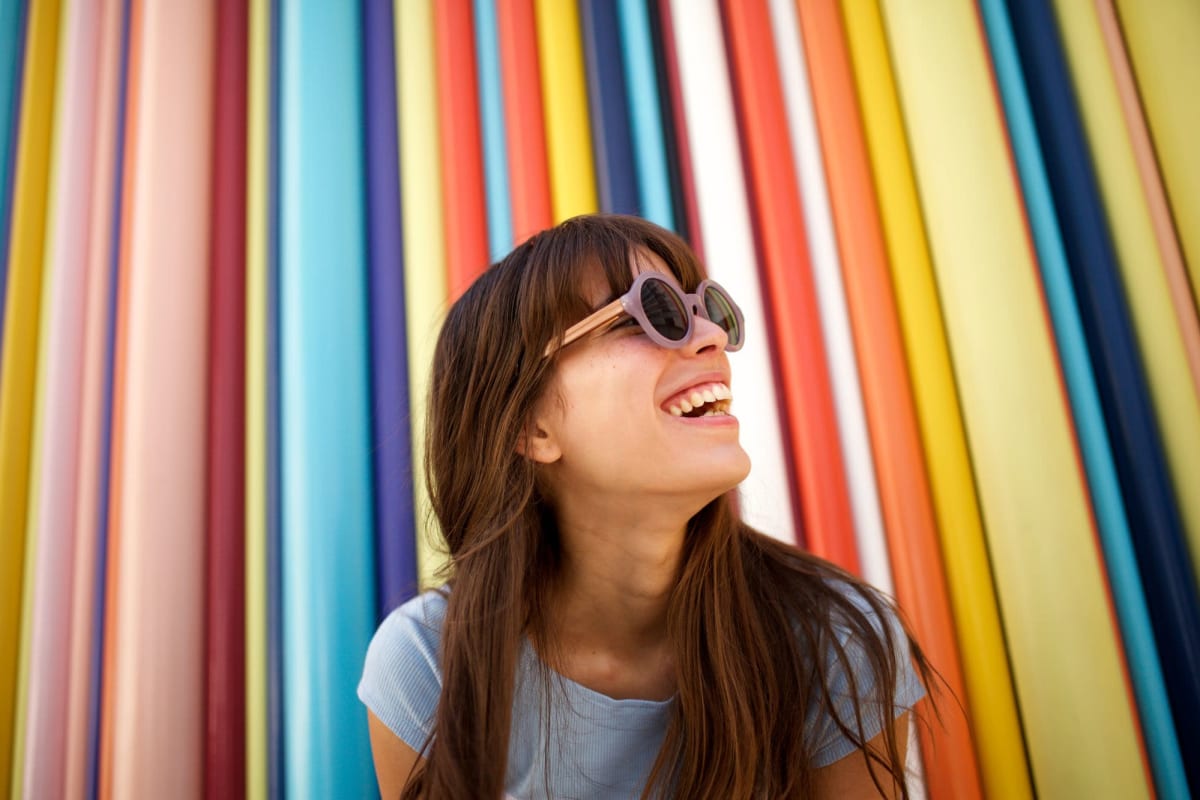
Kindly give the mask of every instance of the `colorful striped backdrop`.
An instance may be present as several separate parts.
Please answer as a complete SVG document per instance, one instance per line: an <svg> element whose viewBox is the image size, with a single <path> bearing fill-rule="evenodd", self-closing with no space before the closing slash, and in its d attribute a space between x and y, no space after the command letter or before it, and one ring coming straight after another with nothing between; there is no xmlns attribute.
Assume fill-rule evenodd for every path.
<svg viewBox="0 0 1200 800"><path fill-rule="evenodd" d="M432 344L447 306L481 270L531 233L581 212L636 213L683 234L744 306L751 339L733 362L743 436L755 468L741 490L741 512L753 525L849 568L893 594L943 680L938 711L917 726L910 765L926 797L1186 797L1200 792L1200 157L1194 145L1200 81L1200 5L1193 0L360 0L0 0L0 797L369 797L375 790L364 710L354 695L367 642L382 615L434 580L442 560L419 463Z"/></svg>

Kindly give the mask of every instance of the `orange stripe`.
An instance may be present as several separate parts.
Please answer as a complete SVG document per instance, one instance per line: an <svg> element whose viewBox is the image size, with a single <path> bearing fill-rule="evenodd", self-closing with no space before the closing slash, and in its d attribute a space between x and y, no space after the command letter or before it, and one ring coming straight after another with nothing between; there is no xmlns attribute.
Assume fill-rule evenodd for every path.
<svg viewBox="0 0 1200 800"><path fill-rule="evenodd" d="M514 243L520 243L533 234L550 226L552 218L536 31L533 0L497 0L496 12L499 37L512 208Z"/></svg>
<svg viewBox="0 0 1200 800"><path fill-rule="evenodd" d="M809 62L814 100L856 348L897 596L929 658L955 696L965 702L966 697L930 493L889 271L885 245L840 13L836 0L798 1L801 27ZM932 796L963 798L983 796L967 718L955 703L942 704L943 725L917 726L926 763L925 778Z"/></svg>
<svg viewBox="0 0 1200 800"><path fill-rule="evenodd" d="M749 187L768 294L774 346L783 392L781 400L800 489L800 525L811 551L858 575L860 571L843 462L811 268L768 10L764 0L722 0L742 143L750 177Z"/></svg>
<svg viewBox="0 0 1200 800"><path fill-rule="evenodd" d="M434 4L438 79L438 106L441 135L444 223L448 284L451 301L458 297L488 265L487 230L476 67L474 48L475 39L471 0L439 0Z"/></svg>

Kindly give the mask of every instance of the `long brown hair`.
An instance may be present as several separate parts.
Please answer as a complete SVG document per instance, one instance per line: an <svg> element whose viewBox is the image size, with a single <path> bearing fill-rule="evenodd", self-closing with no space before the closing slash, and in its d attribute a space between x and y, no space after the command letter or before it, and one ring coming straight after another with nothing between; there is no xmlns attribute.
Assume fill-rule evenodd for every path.
<svg viewBox="0 0 1200 800"><path fill-rule="evenodd" d="M523 636L537 639L545 629L547 592L561 563L558 531L534 463L518 453L518 442L556 366L542 355L547 345L591 310L581 287L599 269L616 295L631 284L630 255L643 250L659 255L686 289L695 288L705 270L681 238L634 217L602 215L575 218L531 238L485 272L450 309L436 347L427 430L427 480L449 557L446 578L452 583L442 634L443 687L431 740L404 791L405 798L499 798L504 790L517 658ZM710 502L689 521L677 584L669 604L668 628L677 671L677 696L668 730L643 796L747 798L803 797L813 786L813 754L802 728L813 703L858 747L865 747L864 729L884 732L884 749L866 754L878 788L890 784L905 796L904 767L891 723L893 691L902 669L892 627L877 622L892 617L887 600L836 567L755 531L737 518L731 493ZM829 669L842 669L849 677L855 720L841 720L826 687ZM843 640L865 653L869 674L854 674ZM927 667L919 647L908 637L912 654L929 686Z"/></svg>

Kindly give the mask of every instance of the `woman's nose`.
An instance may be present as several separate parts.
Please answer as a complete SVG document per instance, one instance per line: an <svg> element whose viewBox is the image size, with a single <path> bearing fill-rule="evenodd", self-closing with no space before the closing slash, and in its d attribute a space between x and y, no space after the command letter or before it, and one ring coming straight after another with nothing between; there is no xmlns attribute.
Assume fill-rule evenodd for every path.
<svg viewBox="0 0 1200 800"><path fill-rule="evenodd" d="M704 315L693 309L693 332L687 346L688 350L697 354L707 352L714 347L718 352L724 350L728 342L728 335L723 328L710 320Z"/></svg>

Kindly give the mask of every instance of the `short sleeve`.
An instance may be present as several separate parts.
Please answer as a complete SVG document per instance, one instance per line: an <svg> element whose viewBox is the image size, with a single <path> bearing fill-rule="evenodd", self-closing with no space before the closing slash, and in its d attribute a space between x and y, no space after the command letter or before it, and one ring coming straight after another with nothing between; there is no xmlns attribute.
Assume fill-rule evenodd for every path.
<svg viewBox="0 0 1200 800"><path fill-rule="evenodd" d="M870 665L863 642L848 627L835 625L835 630L845 651L861 708L864 741L869 741L881 732L883 718L895 719L911 709L926 693L913 665L906 635L894 612L887 608L883 620L856 591L847 587L846 594L854 604L871 622L876 635L883 639L883 623L889 627L897 664L897 681L890 700L890 707L881 709L876 694L874 673ZM810 717L806 722L805 731L812 745L813 765L817 767L827 766L854 752L859 747L842 733L833 717L814 704L810 706ZM848 670L830 646L824 654L827 686L837 716L846 727L854 730L857 726Z"/></svg>
<svg viewBox="0 0 1200 800"><path fill-rule="evenodd" d="M359 698L382 723L414 750L420 752L425 745L432 730L442 684L440 665L440 633L445 614L446 599L438 592L426 592L391 612L376 631L367 651L363 672L357 691Z"/></svg>

